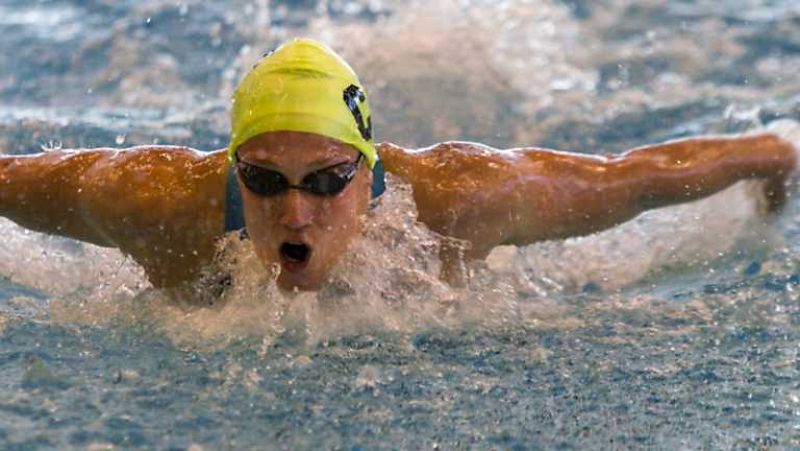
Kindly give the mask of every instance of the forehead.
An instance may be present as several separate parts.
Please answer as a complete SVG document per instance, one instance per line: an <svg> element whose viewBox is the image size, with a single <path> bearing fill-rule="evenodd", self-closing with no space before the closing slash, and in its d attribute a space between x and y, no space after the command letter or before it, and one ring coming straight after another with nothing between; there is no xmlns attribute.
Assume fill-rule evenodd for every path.
<svg viewBox="0 0 800 451"><path fill-rule="evenodd" d="M300 132L280 131L263 133L248 140L239 148L238 153L241 158L253 163L265 163L279 166L290 163L295 164L313 164L356 157L358 152L354 147L336 140L324 136Z"/></svg>

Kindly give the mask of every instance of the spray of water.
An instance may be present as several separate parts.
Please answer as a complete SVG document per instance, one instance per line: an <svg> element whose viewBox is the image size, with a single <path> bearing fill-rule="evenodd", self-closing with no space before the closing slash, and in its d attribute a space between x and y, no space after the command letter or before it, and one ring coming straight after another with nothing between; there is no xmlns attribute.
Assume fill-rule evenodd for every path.
<svg viewBox="0 0 800 451"><path fill-rule="evenodd" d="M277 268L263 269L249 241L232 234L219 241L219 257L209 272L208 282L230 273L232 281L219 298L203 296L219 289L200 280L193 295L168 293L150 287L139 267L118 252L26 231L4 220L0 225L9 245L0 248L1 274L15 282L40 290L50 297L49 308L41 308L37 315L55 322L94 324L150 324L179 344L187 346L223 345L246 338L263 340L265 350L279 337L291 336L309 345L347 334L379 331L404 334L433 327L527 325L562 328L580 327L582 323L568 299L591 283L607 293L608 302L616 303L615 291L669 266L704 266L745 242L761 244L765 236L764 218L759 213L759 185L745 182L700 202L654 211L615 229L579 239L496 249L485 262L472 262L467 287L453 288L438 280L440 237L415 221L416 212L409 187L394 179L382 202L365 219L365 232L335 269L328 284L318 292L286 293L276 287Z"/></svg>
<svg viewBox="0 0 800 451"><path fill-rule="evenodd" d="M591 285L608 294L609 303L621 301L614 291L671 267L704 267L747 242L758 246L770 239L759 211L760 187L746 182L701 202L651 212L613 230L578 239L496 249L486 262L471 263L468 286L454 289L438 280L438 237L414 221L415 210L408 188L394 180L381 205L369 214L363 235L336 269L329 284L318 293L283 293L274 286L275 271L261 268L249 243L231 235L220 241L220 258L209 271L208 284L223 274L232 274L232 283L218 300L202 296L218 288L201 282L189 299L152 289L138 266L118 252L27 231L1 220L0 274L12 281L42 291L52 302L38 313L55 321L100 324L142 322L153 325L178 343L225 343L245 337L262 337L266 346L278 337L293 334L310 343L361 330L379 330L406 333L429 327L460 327L464 325L534 324L540 327L580 327L567 299ZM382 2L375 22L333 20L326 5L304 27L268 27L271 5L260 0L229 10L245 44L222 78L218 99L226 99L239 77L271 44L299 35L314 37L334 46L358 69L374 96L379 134L401 144L422 144L454 138L471 138L500 146L536 143L550 120L561 121L573 116L595 118L616 117L627 108L668 103L674 98L708 97L713 87L691 80L706 67L710 52L728 55L735 51L689 42L692 38L641 32L642 45L623 44L624 56L606 39L596 39L609 47L599 51L591 46L591 33L608 33L624 5L594 14L588 24L574 18L565 4L535 1L499 1ZM181 78L175 60L166 54L156 58L122 34L110 38L115 59L102 76L118 82L117 94L103 99L111 105L169 106L190 105L185 110L206 114ZM683 67L671 67L643 83L594 97L601 88L596 68L617 62L628 68L649 55L680 51ZM765 95L763 90L713 88L713 92L746 99ZM786 68L767 65L758 69L767 74ZM227 123L219 111L212 124ZM624 298L622 302L637 304L641 299ZM620 75L618 83L637 83Z"/></svg>

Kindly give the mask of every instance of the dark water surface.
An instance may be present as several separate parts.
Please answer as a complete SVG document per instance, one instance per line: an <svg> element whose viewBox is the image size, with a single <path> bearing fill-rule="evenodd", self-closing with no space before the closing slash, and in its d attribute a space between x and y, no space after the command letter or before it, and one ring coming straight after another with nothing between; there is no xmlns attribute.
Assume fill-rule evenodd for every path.
<svg viewBox="0 0 800 451"><path fill-rule="evenodd" d="M600 281L549 295L568 312L569 321L511 321L494 326L427 327L404 334L385 330L335 335L307 345L290 331L267 344L252 336L210 348L175 343L156 322L146 320L52 321L50 304L58 298L39 285L18 283L20 273L39 271L41 265L22 256L3 265L10 273L0 275L0 445L3 449L78 448L107 445L125 449L328 448L479 449L800 448L800 304L799 204L796 196L774 225L779 245L739 247L718 260L656 271L619 289L607 290ZM291 36L308 35L324 39L348 58L372 90L379 140L414 146L462 137L504 147L531 144L585 152L615 152L646 143L695 134L742 131L784 116L800 119L800 9L795 1L506 1L502 2L298 1L286 2L38 1L0 0L0 152L30 154L43 146L86 147L165 143L212 149L226 146L228 96L233 85L259 54ZM522 295L508 302L538 303L534 296ZM0 247L22 239L16 231Z"/></svg>

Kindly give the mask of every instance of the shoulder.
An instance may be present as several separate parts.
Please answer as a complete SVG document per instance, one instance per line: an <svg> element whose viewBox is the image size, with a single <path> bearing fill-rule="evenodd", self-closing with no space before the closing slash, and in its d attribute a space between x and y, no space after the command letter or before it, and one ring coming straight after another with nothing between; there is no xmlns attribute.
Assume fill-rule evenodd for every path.
<svg viewBox="0 0 800 451"><path fill-rule="evenodd" d="M86 173L82 185L86 190L103 194L94 197L99 202L115 202L117 211L130 213L146 209L156 211L167 217L171 214L181 214L185 211L195 211L206 203L221 204L224 198L227 173L227 160L224 152L201 152L184 147L166 146L142 146L123 149L105 149L103 158L98 159Z"/></svg>
<svg viewBox="0 0 800 451"><path fill-rule="evenodd" d="M182 146L137 146L123 149L102 149L106 155L105 163L112 167L129 169L133 170L137 169L142 165L146 165L150 169L159 169L164 170L194 168L204 167L210 170L224 171L227 164L227 156L223 150L205 152Z"/></svg>
<svg viewBox="0 0 800 451"><path fill-rule="evenodd" d="M223 180L226 174L228 164L225 151L203 152L186 147L170 146L141 146L124 149L109 149L104 159L98 160L94 166L94 172L105 183L117 178L128 179L128 182L138 186L151 185L168 185L193 184L201 181L218 179Z"/></svg>
<svg viewBox="0 0 800 451"><path fill-rule="evenodd" d="M449 161L461 161L472 158L485 159L516 159L521 155L517 149L505 150L498 149L479 143L463 141L447 141L426 147L409 149L388 143L382 143L376 146L382 159L426 160L436 160L442 163Z"/></svg>

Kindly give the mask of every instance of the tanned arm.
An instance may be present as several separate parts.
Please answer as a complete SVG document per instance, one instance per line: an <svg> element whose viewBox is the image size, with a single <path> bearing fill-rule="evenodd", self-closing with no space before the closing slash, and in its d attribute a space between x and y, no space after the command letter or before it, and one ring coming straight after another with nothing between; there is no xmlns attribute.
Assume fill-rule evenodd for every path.
<svg viewBox="0 0 800 451"><path fill-rule="evenodd" d="M0 158L0 213L21 225L33 230L65 236L104 246L114 246L113 242L104 236L90 224L89 219L80 209L84 174L95 162L104 157L104 152L100 151L87 152L49 151L42 154Z"/></svg>
<svg viewBox="0 0 800 451"><path fill-rule="evenodd" d="M772 210L782 206L784 181L796 166L796 151L791 144L769 134L758 135L688 139L635 149L618 156L606 157L574 154L542 149L519 149L501 151L470 143L447 143L416 151L408 151L385 143L378 148L387 171L400 177L412 185L420 219L439 234L464 240L471 245L465 252L442 246L443 276L453 283L452 265L457 265L462 255L468 258L483 258L496 246L502 244L526 245L537 241L586 235L620 224L649 209L698 199L723 189L741 180L755 178L767 181L766 190Z"/></svg>
<svg viewBox="0 0 800 451"><path fill-rule="evenodd" d="M514 231L512 241L519 244L546 239L563 238L588 234L608 228L630 219L649 209L696 200L708 196L744 179L760 179L767 182L765 191L771 211L779 209L784 201L784 182L796 165L796 153L792 145L772 135L688 139L635 149L618 156L594 158L560 154L539 154L532 152L526 155L529 159L540 162L538 168L546 178L545 186L537 186L544 197L538 214L529 215Z"/></svg>
<svg viewBox="0 0 800 451"><path fill-rule="evenodd" d="M0 157L0 214L29 229L70 237L103 246L117 247L131 256L144 267L154 286L175 286L191 280L213 255L214 239L223 233L226 169L224 152L204 154L180 147L139 147L125 150L103 149L79 151L55 150L36 155Z"/></svg>

